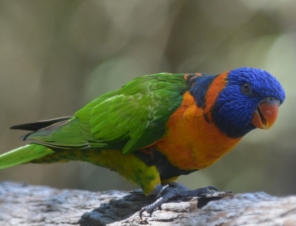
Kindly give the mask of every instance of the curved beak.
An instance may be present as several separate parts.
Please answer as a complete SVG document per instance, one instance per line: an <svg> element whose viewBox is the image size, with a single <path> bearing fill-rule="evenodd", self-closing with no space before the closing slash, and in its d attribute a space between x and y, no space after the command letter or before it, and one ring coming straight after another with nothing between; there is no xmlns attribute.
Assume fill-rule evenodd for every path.
<svg viewBox="0 0 296 226"><path fill-rule="evenodd" d="M280 103L280 101L272 97L266 97L261 101L253 114L252 120L252 124L256 127L262 129L266 129L266 130L272 127L272 126L276 120L278 114L278 110Z"/></svg>

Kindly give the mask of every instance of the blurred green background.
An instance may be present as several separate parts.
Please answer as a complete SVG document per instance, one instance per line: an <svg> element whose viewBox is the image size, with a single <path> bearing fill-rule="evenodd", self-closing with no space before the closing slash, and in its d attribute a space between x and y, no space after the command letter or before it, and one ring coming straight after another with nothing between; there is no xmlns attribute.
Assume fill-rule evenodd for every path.
<svg viewBox="0 0 296 226"><path fill-rule="evenodd" d="M73 114L77 110L96 97L105 92L116 89L131 79L141 75L160 72L200 72L217 74L226 70L243 66L259 67L269 71L279 79L286 91L286 101L281 108L278 119L273 128L268 132L260 130L254 131L247 135L239 145L216 164L205 170L180 177L179 181L192 188L209 185L237 192L249 192L262 190L275 195L287 195L296 193L296 121L295 117L296 77L296 0L230 0L226 1L214 0L209 1L143 0L127 0L123 1L109 0L53 0L49 1L27 0L0 0L0 135L1 153L25 144L17 139L23 132L8 130L12 125ZM74 162L65 164L42 165L28 164L0 171L0 180L12 180L52 186L60 188L75 188L92 190L121 189L127 190L135 188L115 173L86 163Z"/></svg>

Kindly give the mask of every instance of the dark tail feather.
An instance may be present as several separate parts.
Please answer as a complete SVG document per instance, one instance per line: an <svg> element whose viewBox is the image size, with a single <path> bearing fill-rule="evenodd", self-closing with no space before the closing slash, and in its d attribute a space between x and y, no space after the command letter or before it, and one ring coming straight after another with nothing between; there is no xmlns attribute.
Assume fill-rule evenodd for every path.
<svg viewBox="0 0 296 226"><path fill-rule="evenodd" d="M10 127L10 129L23 130L32 131L36 131L43 128L47 127L58 122L69 120L73 116L66 116L64 117L58 118L47 120L40 121L32 123L29 123L17 125Z"/></svg>

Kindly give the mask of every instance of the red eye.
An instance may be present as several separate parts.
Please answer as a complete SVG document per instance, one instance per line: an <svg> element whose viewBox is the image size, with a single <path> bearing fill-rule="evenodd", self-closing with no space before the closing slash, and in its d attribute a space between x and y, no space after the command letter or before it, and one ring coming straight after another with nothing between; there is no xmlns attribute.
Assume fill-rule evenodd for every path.
<svg viewBox="0 0 296 226"><path fill-rule="evenodd" d="M248 83L246 83L242 85L241 88L242 92L246 94L250 93L251 91L251 85Z"/></svg>

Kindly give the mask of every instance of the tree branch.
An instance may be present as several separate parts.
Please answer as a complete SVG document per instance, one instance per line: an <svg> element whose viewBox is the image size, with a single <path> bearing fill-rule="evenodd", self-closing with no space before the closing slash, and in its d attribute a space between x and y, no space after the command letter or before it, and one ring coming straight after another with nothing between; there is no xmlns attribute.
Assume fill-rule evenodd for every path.
<svg viewBox="0 0 296 226"><path fill-rule="evenodd" d="M25 225L45 225L49 226L54 225L80 225L84 226L105 225L121 226L126 225L138 225L142 224L163 226L168 225L250 225L296 225L296 196L282 198L274 197L262 192L258 193L239 194L226 197L220 200L211 201L206 205L201 208L198 207L196 198L185 201L174 201L162 205L162 210L156 210L151 217L145 215L146 220L142 221L139 217L139 210L144 206L152 202L152 199L136 193L131 194L126 192L115 191L97 192L92 192L77 190L60 190L44 186L34 186L26 184L7 182L2 182L0 185L0 226ZM199 200L199 205L203 204L203 200Z"/></svg>

